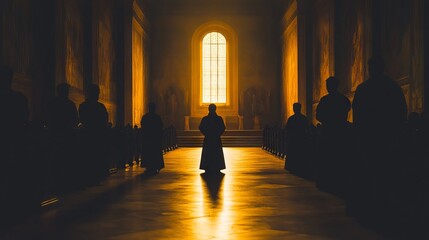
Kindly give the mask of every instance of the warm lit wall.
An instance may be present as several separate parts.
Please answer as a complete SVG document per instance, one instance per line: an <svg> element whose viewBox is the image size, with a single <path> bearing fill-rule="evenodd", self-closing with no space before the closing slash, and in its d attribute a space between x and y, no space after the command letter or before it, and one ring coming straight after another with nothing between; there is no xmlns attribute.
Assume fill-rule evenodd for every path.
<svg viewBox="0 0 429 240"><path fill-rule="evenodd" d="M313 47L313 67L312 71L314 75L313 76L313 121L315 124L315 109L321 97L327 94L327 90L325 85L325 81L329 76L333 76L335 74L334 69L334 28L333 30L334 22L334 0L328 0L324 1L318 0L320 1L314 1L313 10Z"/></svg>
<svg viewBox="0 0 429 240"><path fill-rule="evenodd" d="M66 82L71 85L71 98L77 105L84 101L84 88L85 84L84 80L85 76L84 67L85 63L84 60L87 55L85 55L85 36L86 38L85 24L90 21L88 17L84 15L84 9L85 7L82 0L73 1L59 0L56 5L56 43L53 45L56 46L56 68L55 80L56 84Z"/></svg>
<svg viewBox="0 0 429 240"><path fill-rule="evenodd" d="M95 49L95 53L93 65L94 66L92 82L98 84L100 88L100 100L106 107L109 113L109 121L116 124L116 95L117 97L116 88L116 81L118 81L118 73L115 65L118 64L117 57L114 44L116 39L120 33L115 22L119 20L115 17L114 13L116 6L114 0L97 0L93 2L93 19L94 23L93 28L94 35L93 45L93 49Z"/></svg>
<svg viewBox="0 0 429 240"><path fill-rule="evenodd" d="M143 30L136 20L134 20L132 26L132 124L135 125L140 123L141 117L144 113L143 91L144 71L143 46Z"/></svg>
<svg viewBox="0 0 429 240"><path fill-rule="evenodd" d="M335 38L336 54L335 52L336 63L336 76L341 80L340 89L351 98L358 85L368 78L367 69L367 62L371 55L371 20L370 16L371 12L370 0L357 1L353 0L345 0L336 2L337 13L335 13L336 17L335 32L336 30Z"/></svg>
<svg viewBox="0 0 429 240"><path fill-rule="evenodd" d="M191 40L196 29L205 23L212 21L218 21L226 23L234 29L237 35L238 43L238 88L239 114L244 115L244 128L249 129L253 128L253 118L255 114L260 115L262 127L265 123L278 124L280 105L280 76L279 65L281 52L277 33L276 18L273 14L273 5L262 0L242 1L211 1L205 2L193 0L177 1L154 1L150 10L152 11L151 24L151 78L153 92L151 98L159 104L159 112L163 117L165 124L173 124L182 130L184 126L184 116L190 115L191 81Z"/></svg>
<svg viewBox="0 0 429 240"><path fill-rule="evenodd" d="M340 81L340 91L346 95L352 102L354 93L358 85L368 78L367 63L372 54L371 13L371 0L365 0L360 1L350 0L345 0L343 1L337 1L335 7L336 11L335 14L336 18L335 23L335 70L336 76ZM349 121L353 121L351 112L349 115Z"/></svg>
<svg viewBox="0 0 429 240"><path fill-rule="evenodd" d="M124 56L124 111L124 123L127 124L140 125L141 117L147 110L147 106L149 97L148 66L149 38L148 33L149 23L147 18L146 7L139 2L133 0L125 1L126 12L124 26L124 47L125 51Z"/></svg>
<svg viewBox="0 0 429 240"><path fill-rule="evenodd" d="M283 75L282 84L282 126L286 123L288 118L293 114L293 103L298 102L298 27L297 6L297 2L293 0L293 3L288 9L283 19L283 25L284 31L282 39L283 43L282 53L283 57L282 66L282 77Z"/></svg>
<svg viewBox="0 0 429 240"><path fill-rule="evenodd" d="M117 81L120 80L121 73L118 69L117 65L122 63L117 58L118 47L116 45L122 33L118 23L120 15L114 11L118 11L119 2L114 0L95 0L89 1L83 0L69 1L64 0L56 2L56 17L57 21L56 34L56 83L67 82L72 86L70 97L75 102L77 106L85 100L85 87L90 83L98 84L100 88L100 100L107 108L109 115L109 121L113 123L117 122L117 87Z"/></svg>
<svg viewBox="0 0 429 240"><path fill-rule="evenodd" d="M132 92L125 92L125 69L127 65L131 70L131 63L125 61L125 50L131 51L132 44L125 41L126 32L131 35L131 29L125 29L124 15L130 16L130 24L133 11L133 1L115 0L10 0L0 1L0 57L1 63L10 66L15 72L14 88L24 93L29 101L31 119L38 123L43 123L46 119L46 106L55 94L55 87L58 83L67 82L72 86L70 97L77 106L85 100L84 89L90 83L100 84L100 101L104 103L109 112L109 120L113 123L124 122L126 111L131 112L131 104L126 105L125 98ZM147 98L148 93L141 93L141 99ZM142 76L147 77L147 69ZM144 58L148 55L143 52ZM144 110L140 110L140 116Z"/></svg>

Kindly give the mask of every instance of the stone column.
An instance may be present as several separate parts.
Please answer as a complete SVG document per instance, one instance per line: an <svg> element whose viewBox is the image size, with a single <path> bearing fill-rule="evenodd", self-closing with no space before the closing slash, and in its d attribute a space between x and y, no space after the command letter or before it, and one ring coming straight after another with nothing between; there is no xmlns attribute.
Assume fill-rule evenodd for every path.
<svg viewBox="0 0 429 240"><path fill-rule="evenodd" d="M190 117L188 116L184 116L185 120L184 118L185 121L183 122L185 123L184 130L190 130L190 126L189 121Z"/></svg>
<svg viewBox="0 0 429 240"><path fill-rule="evenodd" d="M259 130L260 128L260 119L258 115L256 115L254 116L253 129L255 130Z"/></svg>
<svg viewBox="0 0 429 240"><path fill-rule="evenodd" d="M243 124L243 117L244 116L240 115L238 117L238 130L243 130L244 129Z"/></svg>

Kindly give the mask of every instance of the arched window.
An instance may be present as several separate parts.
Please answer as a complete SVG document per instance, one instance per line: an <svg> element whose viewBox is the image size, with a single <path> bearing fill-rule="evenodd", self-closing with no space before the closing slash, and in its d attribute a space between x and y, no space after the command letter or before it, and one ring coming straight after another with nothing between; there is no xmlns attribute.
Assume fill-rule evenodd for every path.
<svg viewBox="0 0 429 240"><path fill-rule="evenodd" d="M191 94L191 107L190 116L203 116L207 114L207 106L211 103L216 103L218 114L225 116L238 116L238 75L237 52L237 37L235 31L227 24L220 22L209 22L196 29L192 38L192 71Z"/></svg>
<svg viewBox="0 0 429 240"><path fill-rule="evenodd" d="M226 39L221 33L217 32L210 32L203 37L202 44L202 103L226 103L226 86L226 56Z"/></svg>

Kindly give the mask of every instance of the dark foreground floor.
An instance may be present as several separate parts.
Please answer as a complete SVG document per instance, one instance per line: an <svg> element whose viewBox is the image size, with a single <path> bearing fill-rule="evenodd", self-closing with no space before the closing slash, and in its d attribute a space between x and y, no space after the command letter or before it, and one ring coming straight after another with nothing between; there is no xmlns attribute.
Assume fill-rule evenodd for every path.
<svg viewBox="0 0 429 240"><path fill-rule="evenodd" d="M379 235L361 226L353 219L346 216L344 202L332 195L318 191L314 183L286 173L283 169L284 162L268 154L259 148L224 148L227 167L221 175L207 176L198 170L201 148L181 148L165 155L166 168L158 175L150 177L135 173L134 180L125 188L112 192L88 207L77 210L68 217L56 218L45 214L31 226L21 227L7 238L44 239L295 239L307 239L311 240L322 239L382 239Z"/></svg>

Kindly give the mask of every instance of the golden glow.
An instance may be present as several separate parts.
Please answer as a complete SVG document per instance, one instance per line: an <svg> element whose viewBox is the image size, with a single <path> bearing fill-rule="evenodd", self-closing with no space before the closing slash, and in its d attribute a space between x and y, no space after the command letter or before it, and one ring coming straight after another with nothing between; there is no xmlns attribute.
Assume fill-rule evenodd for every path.
<svg viewBox="0 0 429 240"><path fill-rule="evenodd" d="M43 200L40 204L41 207L45 207L56 203L59 201L58 198L54 197L55 198L48 199L44 201Z"/></svg>
<svg viewBox="0 0 429 240"><path fill-rule="evenodd" d="M202 103L226 103L226 83L227 85L226 76L226 60L227 53L226 48L226 39L221 33L217 32L210 32L204 36L202 43Z"/></svg>
<svg viewBox="0 0 429 240"><path fill-rule="evenodd" d="M233 177L231 174L227 174L229 165L228 159L240 159L240 149L224 148L225 159L227 166L226 170L221 171L226 173L224 174L212 177L207 177L202 174L197 178L195 184L199 190L196 198L197 202L196 216L199 216L193 220L196 231L195 239L201 238L202 234L209 239L229 239L234 233L233 227L235 220L235 214L233 208L233 199L235 198L233 190Z"/></svg>
<svg viewBox="0 0 429 240"><path fill-rule="evenodd" d="M314 86L319 87L319 96L315 96L317 101L322 97L328 93L325 84L326 79L330 76L334 76L334 66L333 62L334 58L333 51L334 53L333 33L333 29L331 17L329 12L321 12L319 18L317 22L316 33L315 37L316 43L315 51L317 52L316 58L317 66L316 78L319 79L315 80L320 82ZM327 9L327 4L324 9Z"/></svg>
<svg viewBox="0 0 429 240"><path fill-rule="evenodd" d="M357 17L358 18L358 22L356 25L355 31L353 35L353 42L352 57L353 55L351 70L351 91L355 91L358 85L362 83L364 80L364 74L365 70L364 65L365 60L364 59L364 47L365 45L363 35L364 37L363 28L363 24L362 15L361 17L359 13Z"/></svg>
<svg viewBox="0 0 429 240"><path fill-rule="evenodd" d="M296 17L287 28L284 35L283 60L283 96L284 98L283 103L285 111L283 114L283 122L285 123L288 118L293 114L293 103L298 102L298 36L297 19Z"/></svg>
<svg viewBox="0 0 429 240"><path fill-rule="evenodd" d="M143 34L143 30L139 24L133 19L132 44L132 125L140 125L141 118L144 113L144 99L143 95L144 89L144 58Z"/></svg>
<svg viewBox="0 0 429 240"><path fill-rule="evenodd" d="M319 191L312 182L283 172L284 162L257 147L251 148L224 148L226 167L223 178L217 178L218 186L217 197L210 193L206 183L198 170L201 154L201 148L180 148L164 155L166 167L158 176L140 178L142 170L138 166L134 166L136 172L125 175L132 185L119 200L103 202L103 211L91 212L84 215L65 229L57 227L55 215L42 214L43 220L30 226L38 227L36 233L66 236L70 239L81 239L83 234L92 239L184 239L188 240L210 239L245 240L268 239L332 239L332 229L326 229L326 226L340 226L348 231L340 231L340 236L356 236L360 239L380 239L380 236L359 225L356 221L348 220L343 210L345 206L343 201ZM35 231L30 231L26 236L30 236ZM55 211L48 211L48 214L55 214Z"/></svg>

